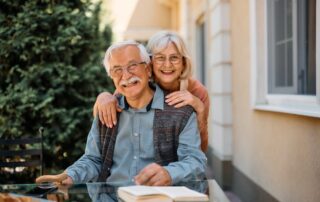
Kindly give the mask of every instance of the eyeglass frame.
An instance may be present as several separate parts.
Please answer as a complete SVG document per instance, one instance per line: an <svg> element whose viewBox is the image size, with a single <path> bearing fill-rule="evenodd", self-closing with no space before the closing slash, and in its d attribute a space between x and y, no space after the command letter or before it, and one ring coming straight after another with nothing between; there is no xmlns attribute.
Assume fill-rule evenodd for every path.
<svg viewBox="0 0 320 202"><path fill-rule="evenodd" d="M177 65L181 62L183 61L184 56L180 54L178 54L170 55L169 57L162 55L157 57L157 54L152 56L152 61L153 61L158 65L163 65L168 59L169 61L172 65ZM174 56L178 56L180 58L176 61L178 62L173 62L171 58L176 57ZM162 61L160 61L156 59L160 57L162 57L165 59Z"/></svg>
<svg viewBox="0 0 320 202"><path fill-rule="evenodd" d="M145 64L146 66L147 62L143 61L141 62L133 62L126 65L121 66L119 65L115 66L111 69L110 70L110 75L115 78L117 78L123 75L125 69L128 73L132 74L135 74L136 73L135 71L138 67L140 65ZM121 73L115 73L116 70L121 70ZM129 68L135 65L137 65L137 66L133 68Z"/></svg>

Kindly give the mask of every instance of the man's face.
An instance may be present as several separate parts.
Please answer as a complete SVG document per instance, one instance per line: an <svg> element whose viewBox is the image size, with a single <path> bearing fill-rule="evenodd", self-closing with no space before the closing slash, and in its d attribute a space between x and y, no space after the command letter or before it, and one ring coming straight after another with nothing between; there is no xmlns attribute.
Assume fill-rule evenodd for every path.
<svg viewBox="0 0 320 202"><path fill-rule="evenodd" d="M143 93L149 88L148 82L151 74L150 68L141 58L139 49L135 46L130 45L122 48L117 49L112 52L112 56L110 60L110 66L111 78L112 78L116 88L119 93L123 94L126 98L128 100L138 99L142 97Z"/></svg>

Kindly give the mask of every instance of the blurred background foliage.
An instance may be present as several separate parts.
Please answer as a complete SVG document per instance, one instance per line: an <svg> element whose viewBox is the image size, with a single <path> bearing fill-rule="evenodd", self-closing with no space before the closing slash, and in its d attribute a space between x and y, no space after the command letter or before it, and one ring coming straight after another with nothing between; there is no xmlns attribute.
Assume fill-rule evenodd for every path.
<svg viewBox="0 0 320 202"><path fill-rule="evenodd" d="M0 125L0 139L11 139L26 136L33 136L38 135L38 128L44 127L43 139L44 143L44 173L57 173L71 164L83 153L87 135L93 119L92 109L95 99L99 92L107 90L112 92L113 86L101 63L104 52L111 42L112 32L110 26L106 26L103 31L99 31L99 21L100 3L93 4L85 0L64 1L60 0L34 0L16 1L0 0Z"/></svg>

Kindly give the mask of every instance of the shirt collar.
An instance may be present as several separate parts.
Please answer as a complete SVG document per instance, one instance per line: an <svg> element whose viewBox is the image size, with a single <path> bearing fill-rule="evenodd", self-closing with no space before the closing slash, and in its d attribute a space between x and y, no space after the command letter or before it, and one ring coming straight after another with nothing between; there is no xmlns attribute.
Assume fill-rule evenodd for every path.
<svg viewBox="0 0 320 202"><path fill-rule="evenodd" d="M146 107L147 112L148 111L151 109L159 109L163 110L164 108L164 93L160 87L156 84L152 83L149 83L150 87L155 91L153 98L150 102ZM124 96L121 95L119 99L118 97L119 104L119 107L124 110L128 110L130 106L129 105L127 101Z"/></svg>

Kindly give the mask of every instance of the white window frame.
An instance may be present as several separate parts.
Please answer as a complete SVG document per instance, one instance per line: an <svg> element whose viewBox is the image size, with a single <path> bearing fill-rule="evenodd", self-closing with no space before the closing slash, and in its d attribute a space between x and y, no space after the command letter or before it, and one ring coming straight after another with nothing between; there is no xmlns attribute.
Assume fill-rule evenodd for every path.
<svg viewBox="0 0 320 202"><path fill-rule="evenodd" d="M293 83L292 86L288 86L282 87L276 86L276 81L275 83L276 78L272 78L273 82L267 84L271 87L271 91L276 93L279 92L284 92L284 90L289 93L292 94L296 93L298 89L297 86L298 81L297 78L297 60L293 60L293 72L292 79ZM274 33L274 28L272 28L273 30L268 30L268 31L270 35L270 43L267 44L267 48L270 53L272 53L269 51L275 51L275 43L274 45L275 38ZM297 49L298 47L296 41L297 43L297 33L293 32L292 34L292 38L293 44L292 43L293 51L293 58L297 58ZM276 70L275 63L275 58L273 54L267 54L271 58L267 58L268 62L272 63L271 68L273 69L269 69L268 75L270 72L273 76ZM292 19L293 23L292 24L293 30L297 30L297 17L296 6L298 6L294 3L292 4L293 8L293 12ZM270 11L272 12L271 15L266 16L267 19L273 22L274 22L275 13L274 8L273 6ZM265 9L266 13L267 8L267 6ZM283 40L288 40L287 38ZM268 80L269 82L272 80ZM268 27L268 25L265 26ZM284 61L287 62L287 60Z"/></svg>
<svg viewBox="0 0 320 202"><path fill-rule="evenodd" d="M316 96L304 95L296 95L268 94L268 81L267 77L268 73L267 34L267 17L266 13L268 0L250 0L250 38L251 74L251 105L253 109L260 110L277 112L314 117L320 118L320 2L317 0L316 9ZM264 7L264 16L257 12L259 8L261 13L261 7ZM264 31L260 27L264 27ZM264 26L259 24L264 23Z"/></svg>

